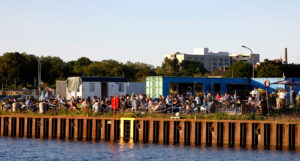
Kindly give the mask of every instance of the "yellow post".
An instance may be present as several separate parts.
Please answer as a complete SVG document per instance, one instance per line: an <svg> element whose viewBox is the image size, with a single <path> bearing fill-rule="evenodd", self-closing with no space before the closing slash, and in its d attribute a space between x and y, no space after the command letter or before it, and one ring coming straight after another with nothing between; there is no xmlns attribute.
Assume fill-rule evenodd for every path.
<svg viewBox="0 0 300 161"><path fill-rule="evenodd" d="M133 142L134 132L134 122L135 118L120 118L120 141L123 141L124 137L124 121L130 121L130 138L129 142L131 143Z"/></svg>

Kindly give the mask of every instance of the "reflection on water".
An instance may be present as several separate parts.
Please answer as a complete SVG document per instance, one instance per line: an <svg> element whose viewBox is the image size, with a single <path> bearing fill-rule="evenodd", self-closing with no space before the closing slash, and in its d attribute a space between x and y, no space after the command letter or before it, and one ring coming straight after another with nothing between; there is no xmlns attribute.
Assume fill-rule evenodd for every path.
<svg viewBox="0 0 300 161"><path fill-rule="evenodd" d="M31 139L17 138L19 139L2 137L0 139L0 156L1 160L163 160L161 161L170 160L273 160L300 160L300 153L292 151L261 150L255 150L235 148L213 147L202 146L198 147L178 145L168 145L133 143L118 143L96 142L65 141L61 140L49 140Z"/></svg>

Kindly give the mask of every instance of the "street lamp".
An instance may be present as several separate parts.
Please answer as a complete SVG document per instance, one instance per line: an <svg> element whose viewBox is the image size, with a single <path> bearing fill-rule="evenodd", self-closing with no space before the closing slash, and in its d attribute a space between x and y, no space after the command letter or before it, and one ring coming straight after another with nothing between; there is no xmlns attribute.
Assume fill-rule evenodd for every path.
<svg viewBox="0 0 300 161"><path fill-rule="evenodd" d="M254 55L252 50L248 47L243 45L242 47L247 49L250 50L251 54L252 62L252 68L253 66L252 73L252 78L256 77L254 75L254 70L255 66L254 61Z"/></svg>
<svg viewBox="0 0 300 161"><path fill-rule="evenodd" d="M42 94L41 93L41 67L40 58L37 58L38 64L38 95Z"/></svg>

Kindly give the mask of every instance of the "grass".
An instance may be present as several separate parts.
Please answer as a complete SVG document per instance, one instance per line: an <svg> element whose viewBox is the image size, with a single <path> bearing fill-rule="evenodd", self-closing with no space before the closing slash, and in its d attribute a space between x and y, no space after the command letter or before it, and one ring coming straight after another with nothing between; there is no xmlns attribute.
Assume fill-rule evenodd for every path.
<svg viewBox="0 0 300 161"><path fill-rule="evenodd" d="M101 113L95 113L89 110L81 111L58 110L54 111L49 111L43 114L36 113L27 111L23 112L25 111L12 112L0 110L0 115L17 115L15 114L22 115L43 116L62 116L95 117L108 117L119 118L123 117L134 118L151 118L168 119L172 116L171 114L153 113L149 113L139 112L135 113L131 112L123 112L117 111L114 115L113 112ZM254 115L250 114L236 115L231 115L224 113L215 113L211 114L183 114L179 116L183 119L198 119L219 120L256 120L289 121L300 121L300 119L299 115L296 115L296 117L291 117L288 115L283 115L278 113L274 113L270 116Z"/></svg>
<svg viewBox="0 0 300 161"><path fill-rule="evenodd" d="M297 107L292 109L288 108L284 108L280 110L271 110L269 116L255 115L249 114L235 115L223 113L203 114L182 114L179 116L183 119L198 119L221 120L255 120L290 121L295 121L300 122L300 106L298 103ZM65 109L60 109L62 110L48 111L42 115L37 112L23 111L12 112L8 111L0 110L0 115L17 115L15 114L21 115L44 116L69 116L92 117L109 117L118 118L122 117L135 118L152 118L169 119L173 114L154 113L136 112L137 113L130 112L126 112L116 111L114 115L113 112L99 113L95 113L90 110L72 111Z"/></svg>

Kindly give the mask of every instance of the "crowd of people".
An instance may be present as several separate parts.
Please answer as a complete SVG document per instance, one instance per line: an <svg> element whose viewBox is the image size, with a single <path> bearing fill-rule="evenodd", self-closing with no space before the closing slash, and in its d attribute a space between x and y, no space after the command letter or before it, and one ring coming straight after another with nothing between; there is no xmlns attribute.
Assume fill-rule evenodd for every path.
<svg viewBox="0 0 300 161"><path fill-rule="evenodd" d="M89 110L100 113L115 110L136 112L137 111L142 111L156 113L166 113L179 112L188 114L195 113L201 113L224 112L239 110L240 113L243 107L249 107L252 112L258 112L265 115L271 109L280 109L284 107L287 102L287 90L281 90L277 93L273 92L269 93L267 98L266 93L261 93L256 86L247 98L242 98L235 94L226 93L221 95L219 94L213 95L207 91L207 94L192 95L191 93L181 94L170 94L165 97L160 95L158 98L152 98L149 96L142 94L117 96L113 97L108 97L101 99L98 97L88 97L84 99L80 99L73 97L69 100L64 97L56 96L58 97L48 96L41 100L33 99L35 98L29 96L22 100L19 100L11 98L6 102L2 102L2 109L15 111L18 110L25 110L38 111L40 102L46 104L48 110L67 109L71 111ZM293 96L293 100L300 101L300 91L297 96L294 91Z"/></svg>

